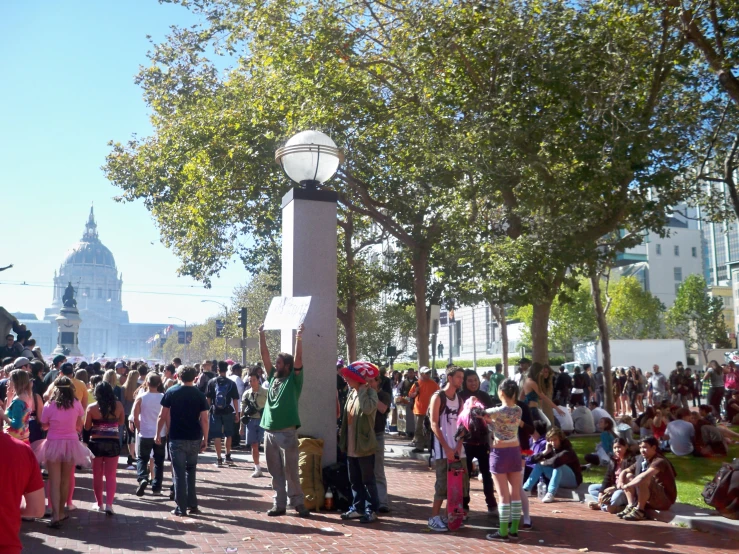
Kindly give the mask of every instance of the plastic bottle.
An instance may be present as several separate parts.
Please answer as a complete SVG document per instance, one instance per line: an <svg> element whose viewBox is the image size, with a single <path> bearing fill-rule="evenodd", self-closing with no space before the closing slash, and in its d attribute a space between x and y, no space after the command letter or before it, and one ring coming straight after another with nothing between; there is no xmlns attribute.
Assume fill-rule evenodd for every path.
<svg viewBox="0 0 739 554"><path fill-rule="evenodd" d="M325 493L324 506L324 508L329 511L334 509L334 504L333 495L330 489Z"/></svg>
<svg viewBox="0 0 739 554"><path fill-rule="evenodd" d="M547 493L547 486L545 482L544 481L543 477L541 477L537 486L537 496L538 500L542 500Z"/></svg>

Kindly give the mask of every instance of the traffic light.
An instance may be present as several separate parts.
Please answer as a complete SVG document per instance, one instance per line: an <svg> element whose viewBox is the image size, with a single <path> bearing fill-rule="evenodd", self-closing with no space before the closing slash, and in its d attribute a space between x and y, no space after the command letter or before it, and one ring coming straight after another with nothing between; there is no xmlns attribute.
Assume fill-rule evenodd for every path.
<svg viewBox="0 0 739 554"><path fill-rule="evenodd" d="M247 325L247 309L246 307L242 307L241 309L240 307L240 327L245 330Z"/></svg>
<svg viewBox="0 0 739 554"><path fill-rule="evenodd" d="M183 331L178 331L178 344L185 344L185 332Z"/></svg>
<svg viewBox="0 0 739 554"><path fill-rule="evenodd" d="M216 328L216 337L219 338L223 336L223 331L225 326L225 322L222 320L218 319L217 318L215 322Z"/></svg>

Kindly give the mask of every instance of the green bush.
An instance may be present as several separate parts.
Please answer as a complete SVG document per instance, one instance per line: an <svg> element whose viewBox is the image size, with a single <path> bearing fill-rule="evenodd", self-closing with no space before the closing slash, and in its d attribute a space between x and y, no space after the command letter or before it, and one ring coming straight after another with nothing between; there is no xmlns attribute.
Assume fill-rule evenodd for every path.
<svg viewBox="0 0 739 554"><path fill-rule="evenodd" d="M477 361L477 367L494 367L496 363L501 363L501 358L498 357L494 358L479 358ZM400 371L404 371L408 369L418 369L418 364L411 362L398 362L394 364L394 369ZM473 360L454 360L454 364L459 367L466 369L473 367ZM445 369L449 359L437 359L434 367L438 370ZM513 365L517 364L520 356L509 356L509 365Z"/></svg>

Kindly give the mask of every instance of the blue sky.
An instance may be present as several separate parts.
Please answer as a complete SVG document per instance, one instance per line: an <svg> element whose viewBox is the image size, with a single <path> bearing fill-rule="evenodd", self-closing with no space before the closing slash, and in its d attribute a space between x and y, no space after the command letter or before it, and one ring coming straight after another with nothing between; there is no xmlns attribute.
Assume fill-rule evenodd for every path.
<svg viewBox="0 0 739 554"><path fill-rule="evenodd" d="M178 259L159 242L159 233L142 203L120 204L112 199L120 191L107 182L100 168L107 153L109 140L125 141L134 133L144 136L152 132L140 88L133 83L139 65L147 65L148 35L158 42L164 39L170 25L190 25L196 20L186 9L152 0L67 0L0 0L0 187L6 232L0 252L0 267L13 263L15 268L0 273L0 305L11 311L33 312L40 316L51 301L51 281L68 248L80 239L90 206L93 201L101 240L113 253L124 281L123 302L132 322L166 322L169 315L196 322L216 313L220 307L200 301L207 297L227 304L234 287L250 278L239 261L231 264L209 291L189 278L177 277Z"/></svg>

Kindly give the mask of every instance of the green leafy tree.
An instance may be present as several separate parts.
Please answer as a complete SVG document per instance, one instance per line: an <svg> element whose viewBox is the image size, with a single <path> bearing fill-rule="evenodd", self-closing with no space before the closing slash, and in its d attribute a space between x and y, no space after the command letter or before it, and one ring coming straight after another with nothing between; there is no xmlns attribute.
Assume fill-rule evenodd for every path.
<svg viewBox="0 0 739 554"><path fill-rule="evenodd" d="M711 344L716 344L720 347L727 344L727 331L723 314L723 303L720 298L709 296L705 279L699 275L690 275L680 285L675 302L667 312L665 321L669 332L673 335L685 341L686 345L693 346L703 354L703 359L707 360L707 353L711 348Z"/></svg>
<svg viewBox="0 0 739 554"><path fill-rule="evenodd" d="M638 280L634 277L628 276L620 279L611 286L609 292L610 299L607 314L608 326L613 339L657 339L663 337L663 320L665 309L664 305L653 295L649 292L644 290Z"/></svg>
<svg viewBox="0 0 739 554"><path fill-rule="evenodd" d="M384 350L388 344L396 346L399 351L406 351L415 333L415 315L412 307L395 303L384 304L377 300L363 302L357 309L357 357L349 359L353 361L359 359L366 359L378 364L388 362ZM344 328L339 328L340 344L344 342Z"/></svg>

